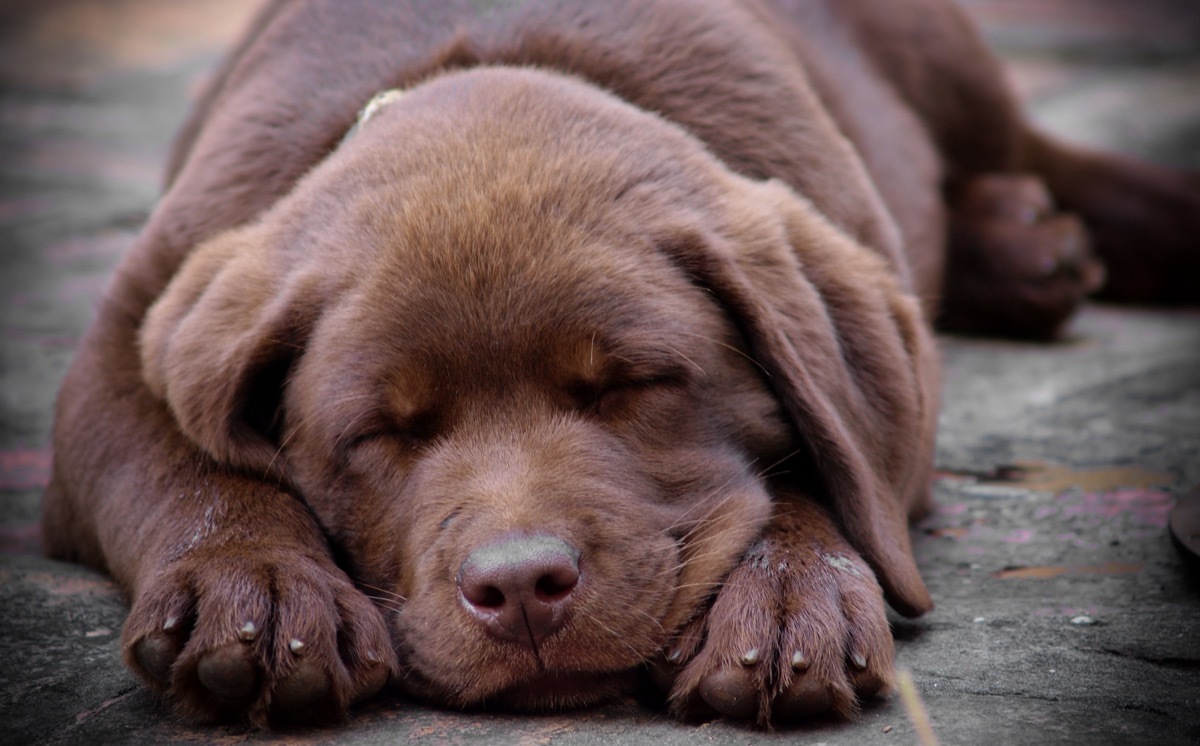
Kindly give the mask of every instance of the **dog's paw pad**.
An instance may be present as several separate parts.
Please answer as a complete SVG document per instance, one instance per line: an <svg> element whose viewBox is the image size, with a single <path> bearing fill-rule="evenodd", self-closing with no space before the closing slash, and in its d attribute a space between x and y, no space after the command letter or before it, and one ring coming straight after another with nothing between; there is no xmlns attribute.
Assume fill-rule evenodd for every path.
<svg viewBox="0 0 1200 746"><path fill-rule="evenodd" d="M726 717L737 719L750 719L756 717L759 707L759 694L754 675L741 666L734 665L719 668L709 673L700 681L698 692L702 699L712 708Z"/></svg>
<svg viewBox="0 0 1200 746"><path fill-rule="evenodd" d="M241 642L235 642L210 651L201 657L196 667L196 674L199 681L205 688L223 702L233 704L249 702L253 697L258 687L259 673L257 664L252 660L250 651Z"/></svg>
<svg viewBox="0 0 1200 746"><path fill-rule="evenodd" d="M326 697L330 689L330 678L316 663L309 661L301 661L292 672L275 685L273 692L273 706L286 711L295 711L310 706Z"/></svg>
<svg viewBox="0 0 1200 746"><path fill-rule="evenodd" d="M169 685L171 668L179 654L179 644L167 634L150 634L134 645L134 654L137 662L145 673L156 683L163 686Z"/></svg>
<svg viewBox="0 0 1200 746"><path fill-rule="evenodd" d="M789 721L799 720L819 716L834 710L837 697L828 684L814 679L801 678L794 681L779 694L774 703L774 710L777 718Z"/></svg>

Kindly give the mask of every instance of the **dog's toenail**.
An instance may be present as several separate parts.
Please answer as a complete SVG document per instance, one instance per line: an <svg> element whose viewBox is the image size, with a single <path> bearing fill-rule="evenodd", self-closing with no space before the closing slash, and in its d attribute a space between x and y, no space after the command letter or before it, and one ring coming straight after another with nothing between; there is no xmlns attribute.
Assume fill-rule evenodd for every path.
<svg viewBox="0 0 1200 746"><path fill-rule="evenodd" d="M294 638L289 641L289 648L293 654L299 654L305 647L305 643L298 639Z"/></svg>
<svg viewBox="0 0 1200 746"><path fill-rule="evenodd" d="M238 636L242 641L249 642L254 640L257 632L256 627L252 621L248 621L239 629Z"/></svg>
<svg viewBox="0 0 1200 746"><path fill-rule="evenodd" d="M681 649L677 647L670 650L670 651L666 657L667 662L676 663L681 659L682 652Z"/></svg>
<svg viewBox="0 0 1200 746"><path fill-rule="evenodd" d="M178 623L178 619L174 616L169 616L163 624L162 629L163 632L170 632L174 630Z"/></svg>
<svg viewBox="0 0 1200 746"><path fill-rule="evenodd" d="M381 662L381 659L378 654L374 651L368 651L365 657L370 663L377 664Z"/></svg>
<svg viewBox="0 0 1200 746"><path fill-rule="evenodd" d="M861 670L865 669L867 666L867 659L862 653L855 653L851 659L854 666Z"/></svg>
<svg viewBox="0 0 1200 746"><path fill-rule="evenodd" d="M743 655L741 659L741 664L745 666L751 666L757 663L759 659L759 652L757 648L752 648Z"/></svg>
<svg viewBox="0 0 1200 746"><path fill-rule="evenodd" d="M793 668L798 671L806 671L809 666L809 662L801 651L796 651L791 658L791 664Z"/></svg>

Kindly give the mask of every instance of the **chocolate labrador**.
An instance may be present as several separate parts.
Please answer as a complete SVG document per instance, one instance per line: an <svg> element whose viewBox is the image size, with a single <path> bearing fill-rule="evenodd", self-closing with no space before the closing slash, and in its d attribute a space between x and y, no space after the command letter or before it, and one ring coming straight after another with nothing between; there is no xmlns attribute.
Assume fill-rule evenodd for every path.
<svg viewBox="0 0 1200 746"><path fill-rule="evenodd" d="M129 666L188 718L246 717L261 725L337 716L390 681L435 704L543 709L593 704L647 676L663 688L675 713L775 722L852 708L890 686L893 649L884 603L911 617L933 605L914 562L906 522L928 504L939 377L930 319L970 331L1050 338L1108 270L1107 294L1131 300L1197 300L1200 193L1195 178L1057 144L1026 126L998 67L954 3L943 0L515 0L511 2L294 0L269 3L196 106L174 146L167 191L118 271L61 389L43 527L49 553L107 569L133 598L122 638Z"/></svg>

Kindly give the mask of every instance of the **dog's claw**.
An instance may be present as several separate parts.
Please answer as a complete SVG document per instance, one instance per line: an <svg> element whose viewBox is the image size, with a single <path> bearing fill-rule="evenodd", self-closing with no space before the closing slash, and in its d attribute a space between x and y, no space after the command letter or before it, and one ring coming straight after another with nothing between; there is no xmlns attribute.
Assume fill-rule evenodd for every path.
<svg viewBox="0 0 1200 746"><path fill-rule="evenodd" d="M245 642L250 642L254 640L257 634L257 630L255 624L251 621L246 621L238 632L239 639Z"/></svg>
<svg viewBox="0 0 1200 746"><path fill-rule="evenodd" d="M792 667L795 671L800 672L806 671L809 667L810 664L808 660L801 651L797 651L792 654L791 663Z"/></svg>

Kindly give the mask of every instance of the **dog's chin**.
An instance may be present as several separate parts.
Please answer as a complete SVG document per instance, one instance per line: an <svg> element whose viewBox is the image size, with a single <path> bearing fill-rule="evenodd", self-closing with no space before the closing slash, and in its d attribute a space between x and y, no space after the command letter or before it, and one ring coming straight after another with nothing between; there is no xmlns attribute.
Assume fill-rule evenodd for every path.
<svg viewBox="0 0 1200 746"><path fill-rule="evenodd" d="M409 694L432 703L464 710L499 710L531 713L560 711L588 707L611 700L633 689L641 666L617 671L593 672L565 671L539 671L493 691L476 690L468 694L460 692L452 693L450 688L431 681L415 671L409 671L402 681L402 686Z"/></svg>
<svg viewBox="0 0 1200 746"><path fill-rule="evenodd" d="M564 710L590 706L612 699L631 688L635 675L634 669L616 672L589 673L571 672L548 672L509 688L479 703L483 705L494 704L502 709L531 712Z"/></svg>

